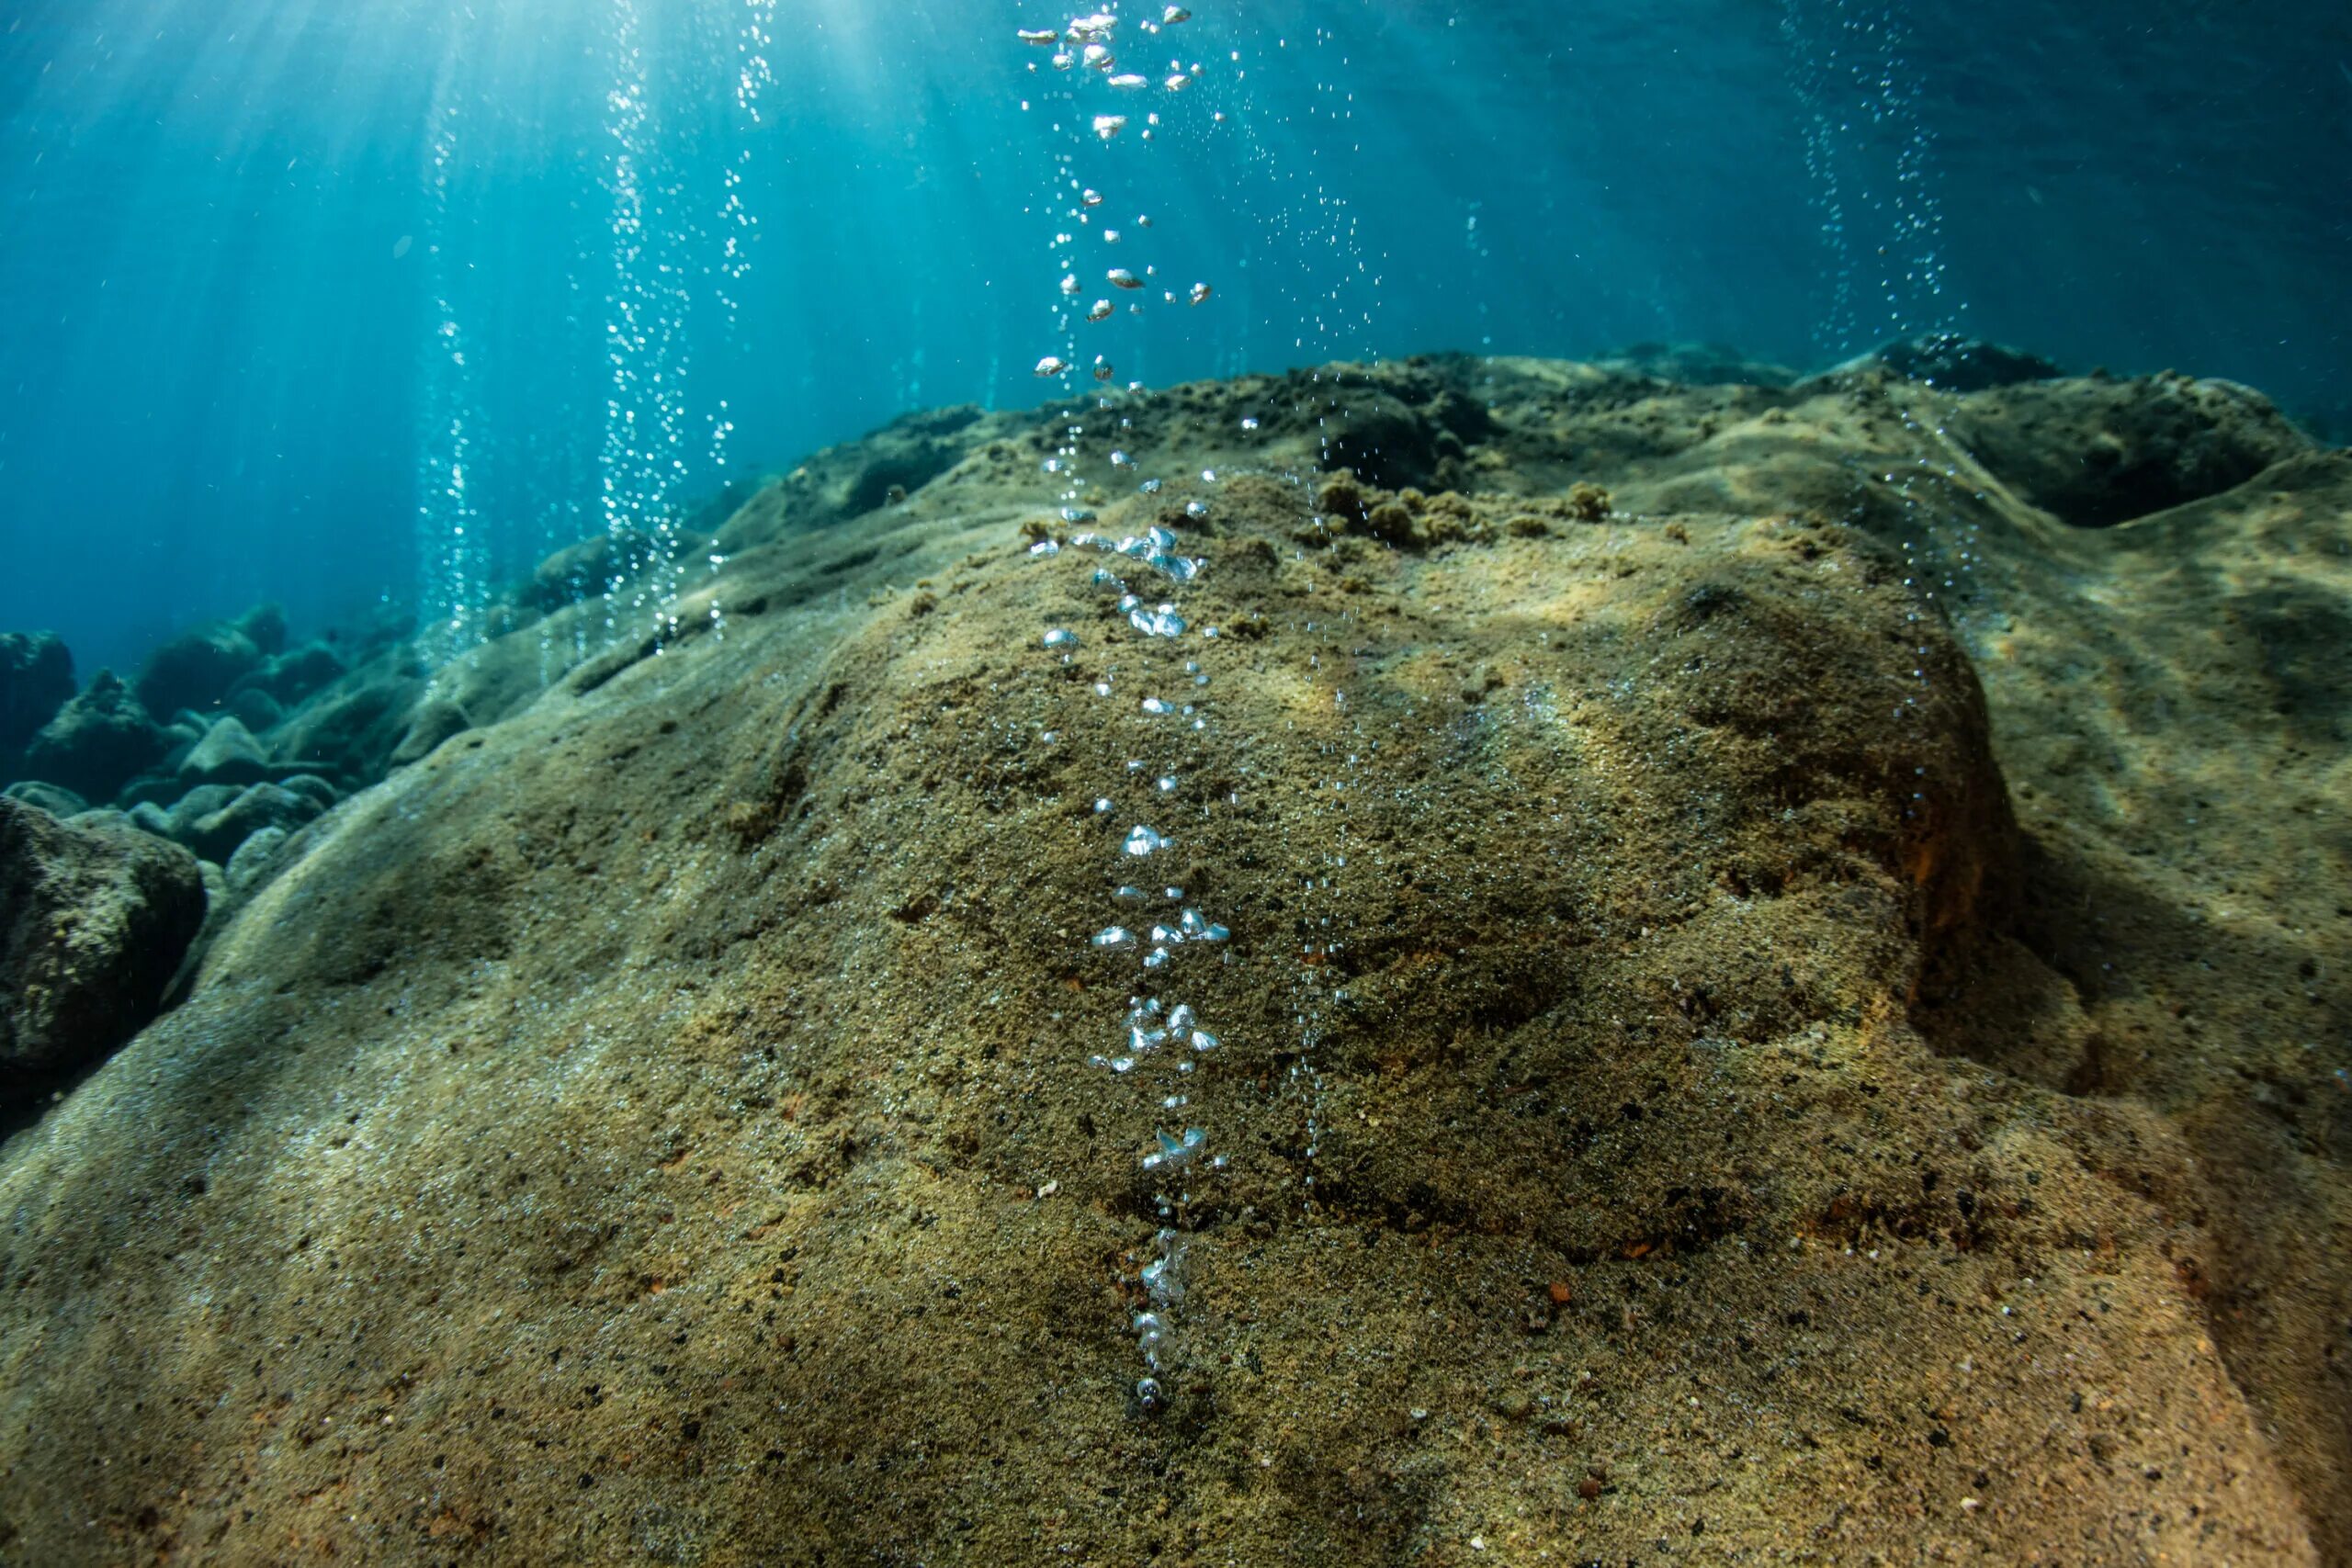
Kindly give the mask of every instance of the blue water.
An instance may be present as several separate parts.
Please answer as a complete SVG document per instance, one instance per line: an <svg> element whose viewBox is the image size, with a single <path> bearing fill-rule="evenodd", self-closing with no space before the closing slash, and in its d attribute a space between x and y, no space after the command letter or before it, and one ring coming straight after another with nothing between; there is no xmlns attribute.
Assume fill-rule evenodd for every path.
<svg viewBox="0 0 2352 1568"><path fill-rule="evenodd" d="M1151 381L1443 349L1576 356L1644 340L1714 341L1804 369L1917 329L1959 328L2083 367L2175 368L2247 380L2341 439L2352 422L2343 295L2352 261L2352 11L2321 4L1890 5L1865 0L1435 4L1433 0L1208 0L1145 52L1202 66L1154 140L1090 145L1049 63L1013 35L1064 14L989 0L8 0L0 34L0 628L55 627L88 671L131 664L173 627L276 598L302 633L327 622L467 600L557 545L657 512L690 512L738 483L921 405L1038 401L1033 365L1056 349L1057 178L1100 178L1155 220L1123 242L1170 283L1212 282L1212 304L1121 322L1119 378Z"/></svg>

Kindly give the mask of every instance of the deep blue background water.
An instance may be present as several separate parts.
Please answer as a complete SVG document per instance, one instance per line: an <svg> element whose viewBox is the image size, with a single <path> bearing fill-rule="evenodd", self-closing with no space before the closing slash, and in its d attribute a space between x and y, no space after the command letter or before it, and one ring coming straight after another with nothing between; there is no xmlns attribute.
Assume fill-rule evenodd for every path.
<svg viewBox="0 0 2352 1568"><path fill-rule="evenodd" d="M1212 304L1112 323L1122 374L1151 380L1445 348L1577 355L1643 340L1714 340L1808 368L1909 330L1956 326L2090 367L2182 369L2252 381L2304 418L2352 427L2345 300L2352 269L2352 8L2326 4L2118 3L1915 7L1872 0L1196 1L1190 24L1123 52L1159 72L1171 54L1204 68L1153 141L1091 142L1058 77L1012 34L1068 14L996 0L774 0L773 45L756 48L757 0L7 0L0 35L0 627L55 626L90 669L130 662L170 627L276 597L302 627L432 592L462 523L477 575L501 575L607 524L600 485L617 474L620 512L707 498L719 485L928 403L1036 401L1035 360L1057 349L1057 157L1113 197L1097 217L1129 228L1116 254L1082 239L1090 291L1104 261L1155 262L1164 283L1212 282ZM647 231L632 264L616 262L616 152L633 136ZM619 296L637 299L648 332L615 420L608 325ZM631 412L640 431L672 419L684 469L609 459ZM645 120L628 136L612 94L637 83ZM740 278L722 250L729 231L746 236Z"/></svg>

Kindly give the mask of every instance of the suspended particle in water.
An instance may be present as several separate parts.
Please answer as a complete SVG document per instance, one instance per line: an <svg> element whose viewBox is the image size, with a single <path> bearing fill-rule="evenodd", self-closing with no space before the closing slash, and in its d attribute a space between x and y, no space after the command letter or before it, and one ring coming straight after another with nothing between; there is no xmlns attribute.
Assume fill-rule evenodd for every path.
<svg viewBox="0 0 2352 1568"><path fill-rule="evenodd" d="M1116 288L1130 290L1136 290L1144 287L1143 283L1133 272L1124 268L1114 268L1107 275L1107 281Z"/></svg>
<svg viewBox="0 0 2352 1568"><path fill-rule="evenodd" d="M1215 292L1210 286L1204 283L1197 283L1191 288L1189 298L1191 304L1196 307L1207 301Z"/></svg>
<svg viewBox="0 0 2352 1568"><path fill-rule="evenodd" d="M1034 373L1039 378L1049 378L1064 375L1070 367L1068 362L1056 355L1049 355L1040 359Z"/></svg>

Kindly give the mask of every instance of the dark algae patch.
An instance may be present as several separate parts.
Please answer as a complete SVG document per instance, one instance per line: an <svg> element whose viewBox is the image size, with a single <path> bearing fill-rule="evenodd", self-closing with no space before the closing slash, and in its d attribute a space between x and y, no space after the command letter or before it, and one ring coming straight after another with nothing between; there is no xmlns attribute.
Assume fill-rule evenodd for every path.
<svg viewBox="0 0 2352 1568"><path fill-rule="evenodd" d="M424 677L390 645L299 675L260 626L213 627L74 722L137 731L132 705L279 690L225 803L329 768L325 816L283 803L279 856L211 934L186 995L0 1155L0 1556L28 1563L1384 1563L1746 1562L2321 1562L2352 1553L2352 1261L2347 1261L2347 855L2344 669L2312 637L2352 601L2352 466L2222 383L2066 379L2028 358L1942 344L1804 381L1759 367L1675 380L1657 364L1451 359L1196 385L1115 401L1138 472L1217 476L1165 489L1082 478L1083 525L1040 510L1035 479L1062 418L953 412L820 455L715 525L729 562L679 606L677 638L541 667L587 606L525 590L473 662ZM1096 943L1125 834L1150 824L1149 870L1229 930L1170 962L1216 1036L1170 1105L1088 1060L1125 1028L1136 960ZM1143 637L1078 536L1141 537L1159 525L1207 564L1182 593L1182 637ZM1139 1398L1136 1316L1171 1218L1184 1289L1156 1397ZM1225 1163L1170 1179L1140 1161L1194 1123Z"/></svg>

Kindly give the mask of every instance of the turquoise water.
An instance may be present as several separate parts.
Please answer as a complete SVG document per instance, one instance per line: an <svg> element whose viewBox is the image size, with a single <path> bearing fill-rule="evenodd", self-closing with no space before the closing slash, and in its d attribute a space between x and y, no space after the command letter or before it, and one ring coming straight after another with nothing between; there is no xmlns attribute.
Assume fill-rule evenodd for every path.
<svg viewBox="0 0 2352 1568"><path fill-rule="evenodd" d="M1807 369L1909 332L1951 328L2016 344L2075 368L2180 369L2247 380L2323 429L2349 425L2341 288L2352 272L2352 21L2335 6L1906 6L1852 0L1455 5L1404 0L1200 4L1181 26L1147 36L1161 7L1122 7L1136 122L1109 142L1090 132L1108 88L1016 37L1069 19L1032 6L930 0L17 0L0 28L0 628L54 627L81 669L130 666L173 628L274 598L301 634L371 614L435 622L461 646L489 590L569 540L705 511L755 477L918 406L1038 401L1035 365L1064 345L1058 283L1074 178L1105 191L1082 241L1120 225L1120 255L1153 268L1148 312L1114 321L1121 383L1442 350L1575 355L1646 341L1714 343ZM1198 310L1159 294L1211 284Z"/></svg>

